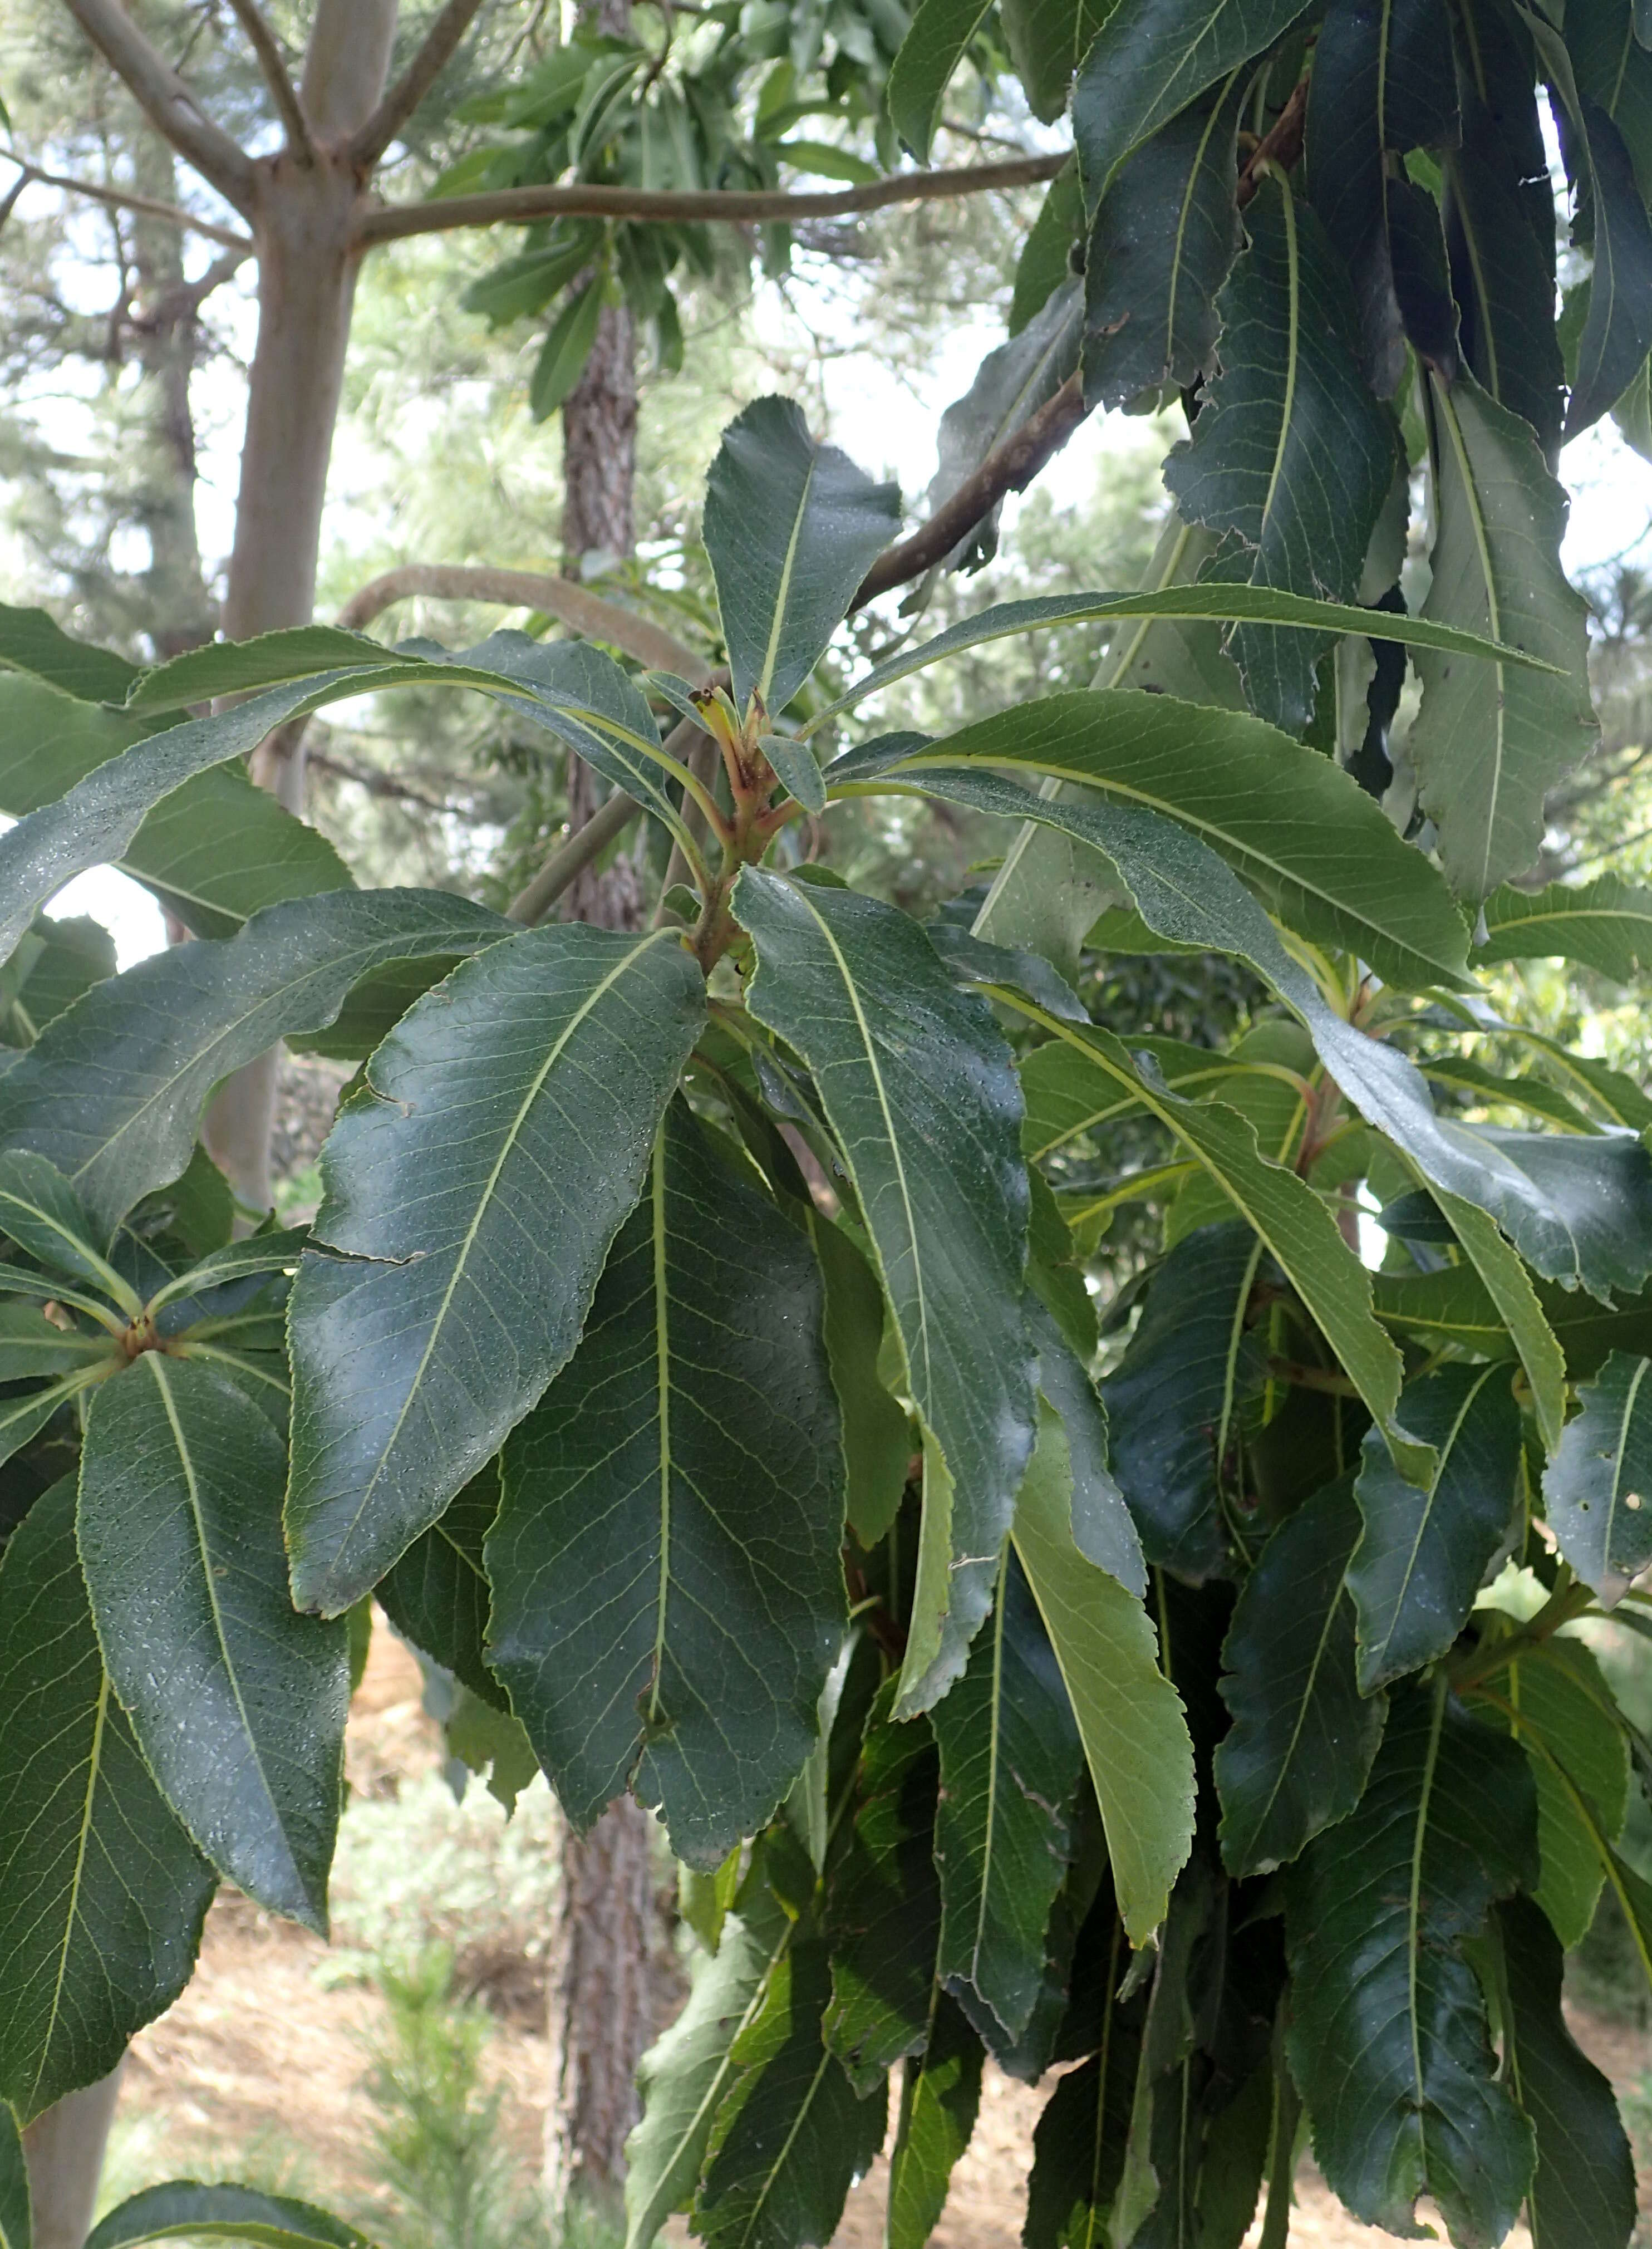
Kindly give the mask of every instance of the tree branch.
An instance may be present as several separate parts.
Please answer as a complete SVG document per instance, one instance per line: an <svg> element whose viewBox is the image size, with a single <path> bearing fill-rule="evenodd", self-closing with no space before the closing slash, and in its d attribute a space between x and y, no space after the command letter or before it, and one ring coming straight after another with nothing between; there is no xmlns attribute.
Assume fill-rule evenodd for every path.
<svg viewBox="0 0 1652 2249"><path fill-rule="evenodd" d="M246 35L266 86L283 122L290 151L306 164L312 162L315 154L308 123L278 43L256 0L231 0L231 6Z"/></svg>
<svg viewBox="0 0 1652 2249"><path fill-rule="evenodd" d="M410 564L390 570L363 586L339 612L337 622L341 628L361 631L392 604L412 596L497 603L547 611L586 637L605 641L649 668L672 671L697 682L707 669L705 659L647 619L595 595L576 581L549 574L485 567Z"/></svg>
<svg viewBox="0 0 1652 2249"><path fill-rule="evenodd" d="M954 169L902 173L861 186L828 192L713 190L665 192L622 186L581 182L521 188L386 208L366 214L355 230L356 248L418 235L501 223L526 223L559 215L670 222L798 220L849 216L905 203L950 198L1047 182L1070 160L1063 154Z"/></svg>
<svg viewBox="0 0 1652 2249"><path fill-rule="evenodd" d="M643 807L623 792L616 790L586 823L556 849L506 909L509 919L529 925L538 923L590 862L641 813Z"/></svg>
<svg viewBox="0 0 1652 2249"><path fill-rule="evenodd" d="M119 0L64 0L82 31L126 85L158 132L231 204L244 215L251 213L255 194L255 167L240 145L208 118L182 79L152 46Z"/></svg>
<svg viewBox="0 0 1652 2249"><path fill-rule="evenodd" d="M1018 430L1002 441L946 501L908 538L886 550L871 567L850 603L850 615L883 593L918 577L940 562L1009 491L1023 491L1088 415L1080 375L1076 373Z"/></svg>
<svg viewBox="0 0 1652 2249"><path fill-rule="evenodd" d="M401 128L413 114L458 46L483 0L448 0L409 66L352 139L348 152L350 159L364 174L375 164Z"/></svg>
<svg viewBox="0 0 1652 2249"><path fill-rule="evenodd" d="M132 210L196 233L247 256L255 248L251 237L194 215L184 209L139 194L46 171L9 149L0 155L20 168L21 176L13 193L34 182L92 199L112 208Z"/></svg>

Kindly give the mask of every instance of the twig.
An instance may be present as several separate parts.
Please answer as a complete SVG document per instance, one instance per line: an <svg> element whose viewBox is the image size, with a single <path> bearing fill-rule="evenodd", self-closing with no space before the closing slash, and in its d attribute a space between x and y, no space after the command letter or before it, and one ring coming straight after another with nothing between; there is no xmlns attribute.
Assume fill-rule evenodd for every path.
<svg viewBox="0 0 1652 2249"><path fill-rule="evenodd" d="M268 90L284 124L289 150L306 166L313 162L315 153L309 126L274 34L263 15L257 0L229 0L231 9L244 31Z"/></svg>
<svg viewBox="0 0 1652 2249"><path fill-rule="evenodd" d="M0 151L0 156L19 167L22 175L13 194L30 184L39 184L80 196L117 210L127 210L198 234L247 255L254 247L251 237L192 214L185 209L138 194L44 170L10 149Z"/></svg>
<svg viewBox="0 0 1652 2249"><path fill-rule="evenodd" d="M156 129L230 203L247 216L255 200L256 173L251 159L229 134L208 118L187 85L155 50L119 0L65 0L65 5L88 38L126 85Z"/></svg>
<svg viewBox="0 0 1652 2249"><path fill-rule="evenodd" d="M696 683L707 670L704 659L650 621L589 592L576 581L551 574L478 566L408 564L382 574L361 588L341 610L336 622L346 629L361 630L392 604L410 597L482 602L546 611L585 636L608 642L647 667L676 672Z"/></svg>
<svg viewBox="0 0 1652 2249"><path fill-rule="evenodd" d="M369 171L416 111L458 47L483 0L448 0L408 67L351 140L348 152L350 161L364 174Z"/></svg>
<svg viewBox="0 0 1652 2249"><path fill-rule="evenodd" d="M1298 160L1303 148L1309 79L1304 76L1298 81L1274 125L1249 155L1239 175L1236 199L1242 210L1257 193L1264 169L1270 163L1288 170Z"/></svg>
<svg viewBox="0 0 1652 2249"><path fill-rule="evenodd" d="M307 753L308 766L363 788L375 796L412 802L425 809L451 817L464 817L461 808L423 793L389 775L312 748Z"/></svg>
<svg viewBox="0 0 1652 2249"><path fill-rule="evenodd" d="M643 807L623 792L616 791L578 830L557 848L506 909L508 919L530 925L538 923L583 870L641 813Z"/></svg>
<svg viewBox="0 0 1652 2249"><path fill-rule="evenodd" d="M525 223L559 215L671 222L751 222L837 217L910 203L944 199L1047 182L1070 160L1064 153L962 169L905 173L847 189L817 192L724 190L657 191L632 187L583 182L520 188L387 208L367 213L355 229L354 244L360 249L412 236L499 223Z"/></svg>

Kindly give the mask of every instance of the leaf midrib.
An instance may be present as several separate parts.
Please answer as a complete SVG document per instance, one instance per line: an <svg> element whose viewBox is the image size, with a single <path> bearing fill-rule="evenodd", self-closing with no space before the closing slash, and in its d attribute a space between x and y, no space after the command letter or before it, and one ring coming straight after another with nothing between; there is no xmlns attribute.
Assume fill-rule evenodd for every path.
<svg viewBox="0 0 1652 2249"><path fill-rule="evenodd" d="M1434 1519L1435 1510L1454 1449L1468 1415L1489 1380L1505 1362L1491 1361L1467 1393L1442 1442L1437 1447L1438 1466L1415 1533L1400 1586L1392 1604L1387 1626L1379 1647L1382 1659L1386 1661L1408 1595L1423 1540ZM1401 1471L1386 1463L1387 1471L1397 1475Z"/></svg>
<svg viewBox="0 0 1652 2249"><path fill-rule="evenodd" d="M768 699L784 628L790 587L802 530L819 457L819 448L811 449L782 563L762 670L756 685L766 704Z"/></svg>

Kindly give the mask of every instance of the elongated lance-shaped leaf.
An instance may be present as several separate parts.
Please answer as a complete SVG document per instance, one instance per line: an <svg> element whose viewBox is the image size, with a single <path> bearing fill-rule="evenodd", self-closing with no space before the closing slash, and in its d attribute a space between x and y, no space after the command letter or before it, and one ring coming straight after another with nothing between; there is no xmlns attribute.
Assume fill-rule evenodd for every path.
<svg viewBox="0 0 1652 2249"><path fill-rule="evenodd" d="M297 1614L289 1599L279 1516L286 1468L282 1443L265 1414L223 1373L203 1363L148 1351L126 1374L100 1386L87 1417L80 1478L79 1544L105 1663L152 1771L198 1847L254 1901L325 1933L327 1880L340 1806L343 1730L349 1690L345 1627Z"/></svg>
<svg viewBox="0 0 1652 2249"><path fill-rule="evenodd" d="M208 642L144 670L131 683L122 701L131 712L172 713L228 697L308 679L334 671L392 670L403 660L395 650L365 634L334 626L312 624L266 632L240 642Z"/></svg>
<svg viewBox="0 0 1652 2249"><path fill-rule="evenodd" d="M920 0L890 71L886 93L890 116L900 138L920 162L926 162L946 91L990 4L990 0Z"/></svg>
<svg viewBox="0 0 1652 2249"><path fill-rule="evenodd" d="M1113 408L1168 382L1187 389L1212 368L1220 321L1215 299L1242 240L1236 197L1236 134L1247 74L1236 68L1207 100L1193 104L1152 137L1121 167L1095 216L1085 257L1084 382L1087 403Z"/></svg>
<svg viewBox="0 0 1652 2249"><path fill-rule="evenodd" d="M1513 2225L1532 2171L1532 2130L1496 2076L1479 1985L1461 1945L1481 1932L1492 1903L1536 1880L1535 1805L1529 1772L1515 1745L1466 1714L1442 1684L1395 1696L1371 1781L1357 1810L1311 1844L1286 1879L1286 1942L1291 1972L1291 2067L1311 2120L1315 2156L1330 2185L1362 2222L1411 2232L1417 2195L1430 2194L1458 2240L1498 2242Z"/></svg>
<svg viewBox="0 0 1652 2249"><path fill-rule="evenodd" d="M734 911L754 939L757 965L747 997L753 1013L804 1057L853 1180L903 1349L909 1393L926 1434L925 1527L902 1695L904 1711L927 1707L957 1676L989 1604L997 1562L1034 1434L1034 1364L1021 1306L1029 1193L1017 1139L1022 1103L1009 1055L982 1001L957 991L917 925L891 907L846 891L785 880L747 867L734 892Z"/></svg>
<svg viewBox="0 0 1652 2249"><path fill-rule="evenodd" d="M1106 0L1000 0L999 14L1012 60L1035 114L1046 122L1058 119L1065 107L1075 69L1081 63L1096 31L1107 12Z"/></svg>
<svg viewBox="0 0 1652 2249"><path fill-rule="evenodd" d="M1315 1835L1351 1812L1360 1799L1381 1738L1386 1714L1385 1695L1361 1696L1354 1675L1354 1612L1346 1587L1347 1565L1362 1526L1346 1477L1308 1501L1272 1535L1241 1592L1223 1648L1222 1695L1235 1722L1215 1750L1215 1775L1222 1809L1222 1846L1224 1862L1236 1876L1265 1873L1292 1860Z"/></svg>
<svg viewBox="0 0 1652 2249"><path fill-rule="evenodd" d="M1484 937L1473 953L1476 965L1518 959L1558 957L1580 963L1618 981L1628 982L1652 966L1652 891L1609 873L1580 884L1556 883L1533 892L1503 885L1483 902Z"/></svg>
<svg viewBox="0 0 1652 2249"><path fill-rule="evenodd" d="M1476 901L1532 864L1542 839L1544 794L1589 751L1598 732L1587 682L1587 605L1565 578L1559 557L1567 506L1530 429L1464 373L1449 389L1433 374L1427 378L1435 515L1432 581L1423 616L1511 641L1560 668L1561 677L1497 663L1492 672L1421 649L1414 658L1424 687L1408 746L1423 808L1436 824L1440 859L1455 889Z"/></svg>
<svg viewBox="0 0 1652 2249"><path fill-rule="evenodd" d="M72 1183L43 1155L10 1146L0 1152L0 1232L48 1269L96 1289L127 1312L136 1311L141 1301L129 1282L104 1258L97 1248L92 1223Z"/></svg>
<svg viewBox="0 0 1652 2249"><path fill-rule="evenodd" d="M871 563L897 533L900 499L895 485L876 484L836 448L816 443L795 402L772 395L754 402L726 428L706 481L703 532L717 587L736 701L743 707L754 691L778 715L813 671Z"/></svg>
<svg viewBox="0 0 1652 2249"><path fill-rule="evenodd" d="M1071 1805L1083 1771L1083 1750L1050 1641L1019 1564L1007 1553L992 1617L978 1638L965 1675L931 1713L942 1777L934 1846L944 1909L935 1974L948 1989L967 1985L995 2014L1012 2039L1024 2032L1043 1985L1047 1922L1072 1850Z"/></svg>
<svg viewBox="0 0 1652 2249"><path fill-rule="evenodd" d="M169 2006L189 1979L216 1879L157 1790L103 1668L74 1541L75 1484L66 1477L38 1500L9 1542L0 1570L0 1690L7 1716L0 1733L0 1797L7 1813L0 1835L0 1971L8 2002L0 2017L0 2094L25 2122L69 2092L106 2075L118 2064L134 2032Z"/></svg>
<svg viewBox="0 0 1652 2249"><path fill-rule="evenodd" d="M1219 297L1222 373L1208 389L1190 439L1171 452L1165 479L1183 518L1235 537L1217 553L1208 574L1346 602L1358 592L1371 539L1401 458L1396 424L1372 394L1359 367L1357 318L1345 275L1311 207L1298 202L1287 179L1280 174L1266 181L1244 215L1249 244ZM1314 666L1325 644L1310 636L1241 629L1229 641L1255 712L1293 733L1305 727L1315 706Z"/></svg>
<svg viewBox="0 0 1652 2249"><path fill-rule="evenodd" d="M643 2114L625 2143L626 2249L649 2249L667 2216L692 2204L718 2108L739 2069L732 2056L743 2032L762 2009L771 1976L790 1946L795 1927L759 1878L736 1909L725 1917L715 1957L700 1967L685 2008L644 2057L637 2072Z"/></svg>
<svg viewBox="0 0 1652 2249"><path fill-rule="evenodd" d="M114 651L67 635L46 610L0 604L0 667L41 678L68 694L88 702L121 703L139 673L141 668Z"/></svg>
<svg viewBox="0 0 1652 2249"><path fill-rule="evenodd" d="M237 766L224 766L196 775L149 812L117 863L198 936L231 936L251 913L283 898L351 886L349 871L330 843L316 829L285 810ZM58 692L39 680L12 675L0 677L0 811L18 818L52 802L88 774L155 730L156 720L110 711Z"/></svg>
<svg viewBox="0 0 1652 2249"><path fill-rule="evenodd" d="M1638 2215L1635 2161L1610 2081L1577 2046L1564 2019L1560 2001L1565 1963L1561 1943L1537 1905L1524 1897L1505 1900L1497 1910L1504 2048L1511 2085L1534 2131L1537 2153L1527 2208L1535 2249L1627 2249Z"/></svg>
<svg viewBox="0 0 1652 2249"><path fill-rule="evenodd" d="M160 1287L149 1301L154 1310L239 1280L280 1272L291 1273L297 1266L307 1235L308 1228L293 1228L247 1237L210 1253L198 1264Z"/></svg>
<svg viewBox="0 0 1652 2249"><path fill-rule="evenodd" d="M1580 1413L1569 1424L1542 1478L1545 1514L1566 1558L1606 1606L1619 1601L1632 1578L1652 1560L1652 1360L1613 1350L1593 1380L1579 1387Z"/></svg>
<svg viewBox="0 0 1652 2249"><path fill-rule="evenodd" d="M910 1420L879 1379L878 1362L886 1321L883 1296L875 1275L847 1235L811 1207L802 1213L821 1271L826 1295L823 1333L841 1422L845 1478L845 1512L849 1528L869 1551L886 1535L898 1511L912 1448Z"/></svg>
<svg viewBox="0 0 1652 2249"><path fill-rule="evenodd" d="M1303 11L1295 0L1119 0L1103 22L1079 72L1073 100L1073 127L1088 209L1092 214L1122 161L1148 136L1235 68L1270 46Z"/></svg>
<svg viewBox="0 0 1652 2249"><path fill-rule="evenodd" d="M1107 2219L1121 2178L1135 2093L1141 2041L1140 2005L1119 2004L1115 1994L1127 1964L1117 1946L1109 1961L1098 2048L1081 2066L1062 2077L1040 2116L1034 2136L1034 2156L1022 2238L1026 2249L1096 2249L1106 2238Z"/></svg>
<svg viewBox="0 0 1652 2249"><path fill-rule="evenodd" d="M8 1147L49 1154L67 1175L102 1236L148 1193L179 1177L189 1162L201 1112L213 1086L286 1035L320 1028L336 1018L353 986L386 960L434 960L474 951L513 934L513 925L485 909L438 891L389 891L364 893L341 891L266 909L230 942L203 941L165 950L90 992L58 1020L0 1081L0 1135Z"/></svg>
<svg viewBox="0 0 1652 2249"><path fill-rule="evenodd" d="M485 1566L484 1543L498 1511L500 1496L499 1464L490 1461L458 1493L436 1523L416 1541L377 1585L374 1594L399 1634L482 1700L504 1709L507 1697L485 1663L485 1647L490 1611L490 1591Z"/></svg>
<svg viewBox="0 0 1652 2249"><path fill-rule="evenodd" d="M256 2249L372 2249L366 2238L331 2213L303 2201L234 2184L206 2184L185 2179L152 2186L127 2198L101 2219L88 2239L95 2239L99 2249L137 2249L137 2245L169 2239L226 2239L253 2244Z"/></svg>
<svg viewBox="0 0 1652 2249"><path fill-rule="evenodd" d="M661 1125L640 1205L616 1238L577 1352L505 1448L502 1505L485 1548L493 1601L488 1654L571 1821L587 1828L628 1785L664 1816L677 1856L707 1869L765 1823L813 1746L820 1695L842 1639L843 1470L838 1418L822 1337L823 1285L807 1241L767 1199L739 1180L679 1101ZM730 1711L741 1713L737 1743L729 1735Z"/></svg>
<svg viewBox="0 0 1652 2249"><path fill-rule="evenodd" d="M1060 1419L1047 1405L1041 1409L1039 1443L1017 1499L1014 1540L1059 1667L1099 1804L1120 1913L1133 1943L1144 1943L1164 1917L1172 1885L1191 1847L1194 1793L1192 1749L1180 1698L1158 1663L1155 1630L1140 1602L1083 1556L1072 1539L1070 1473Z"/></svg>
<svg viewBox="0 0 1652 2249"><path fill-rule="evenodd" d="M978 2111L984 2053L981 2043L958 2005L938 1989L934 1995L928 2036L922 2051L905 2062L896 2141L891 2154L885 2226L886 2249L926 2249L944 2209L952 2171L970 2142Z"/></svg>
<svg viewBox="0 0 1652 2249"><path fill-rule="evenodd" d="M1520 1464L1520 1419L1505 1364L1488 1365L1449 1365L1408 1386L1399 1408L1406 1430L1435 1448L1437 1465L1423 1484L1406 1479L1377 1438L1367 1437L1355 1493L1365 1530L1346 1575L1359 1620L1359 1682L1367 1695L1445 1654L1463 1626L1489 1562L1511 1527Z"/></svg>
<svg viewBox="0 0 1652 2249"><path fill-rule="evenodd" d="M1545 1447L1552 1454L1560 1440L1565 1418L1566 1370L1565 1353L1539 1301L1527 1269L1485 1213L1456 1196L1442 1193L1439 1199L1463 1252L1487 1290L1506 1327L1530 1383L1534 1410Z"/></svg>
<svg viewBox="0 0 1652 2249"><path fill-rule="evenodd" d="M770 1975L761 2012L740 2033L733 2053L740 2073L719 2109L692 2223L706 2249L791 2249L798 2242L827 2243L836 2229L850 2183L869 2167L885 2136L888 2101L884 2084L862 2099L822 2039L821 2025L830 1986L825 1945L808 1941L795 1943Z"/></svg>
<svg viewBox="0 0 1652 2249"><path fill-rule="evenodd" d="M1109 1434L1105 1411L1085 1363L1062 1333L1043 1301L1031 1301L1028 1307L1029 1330L1039 1351L1038 1386L1041 1397L1060 1417L1071 1486L1070 1514L1074 1540L1081 1553L1139 1597L1146 1594L1148 1581L1141 1544L1131 1512L1108 1465Z"/></svg>
<svg viewBox="0 0 1652 2249"><path fill-rule="evenodd" d="M356 1600L442 1511L572 1356L608 1248L639 1191L656 1128L705 1017L699 969L672 931L629 938L571 925L524 932L468 962L414 1008L375 1056L365 1090L337 1123L322 1157L324 1198L292 1299L293 1462L286 1517L296 1600L334 1614Z"/></svg>

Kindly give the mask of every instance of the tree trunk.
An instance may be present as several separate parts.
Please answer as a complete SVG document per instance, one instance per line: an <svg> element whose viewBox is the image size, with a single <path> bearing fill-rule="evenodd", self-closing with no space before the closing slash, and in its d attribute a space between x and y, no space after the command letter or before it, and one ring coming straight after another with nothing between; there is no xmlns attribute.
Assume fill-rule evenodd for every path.
<svg viewBox="0 0 1652 2249"><path fill-rule="evenodd" d="M81 2249L91 2225L107 2143L124 2067L124 2058L107 2078L64 2097L24 2129L23 2139L29 2174L33 2249Z"/></svg>

